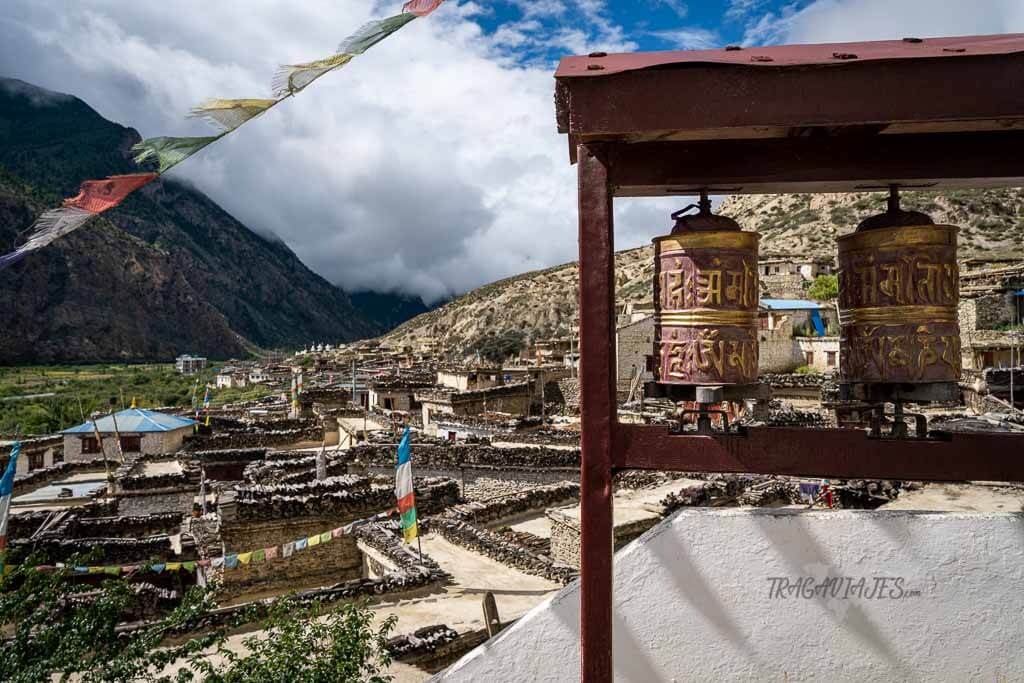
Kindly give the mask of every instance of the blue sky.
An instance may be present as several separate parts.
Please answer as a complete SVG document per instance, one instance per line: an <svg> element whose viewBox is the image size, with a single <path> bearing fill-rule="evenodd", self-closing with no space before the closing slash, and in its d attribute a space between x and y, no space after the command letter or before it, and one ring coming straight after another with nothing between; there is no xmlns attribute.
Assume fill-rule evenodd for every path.
<svg viewBox="0 0 1024 683"><path fill-rule="evenodd" d="M498 0L482 11L476 20L488 33L500 40L503 34L513 41L521 60L552 59L567 52L575 52L584 44L592 48L613 51L696 49L720 47L730 44L771 43L782 34L777 29L784 20L808 5L809 1L757 0L721 0L686 2L682 0L637 0L633 2L590 0Z"/></svg>

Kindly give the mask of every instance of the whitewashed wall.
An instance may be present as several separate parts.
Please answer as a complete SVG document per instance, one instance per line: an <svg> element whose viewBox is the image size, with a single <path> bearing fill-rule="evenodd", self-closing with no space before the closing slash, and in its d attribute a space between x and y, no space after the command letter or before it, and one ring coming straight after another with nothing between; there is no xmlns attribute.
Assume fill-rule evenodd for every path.
<svg viewBox="0 0 1024 683"><path fill-rule="evenodd" d="M616 555L614 641L616 681L647 682L655 681L1024 681L1024 517L1020 514L983 514L856 511L682 510ZM435 677L434 681L579 681L579 587L572 584L495 638ZM816 585L831 577L850 577L855 582L836 584L835 597L801 597L796 582L802 577Z"/></svg>

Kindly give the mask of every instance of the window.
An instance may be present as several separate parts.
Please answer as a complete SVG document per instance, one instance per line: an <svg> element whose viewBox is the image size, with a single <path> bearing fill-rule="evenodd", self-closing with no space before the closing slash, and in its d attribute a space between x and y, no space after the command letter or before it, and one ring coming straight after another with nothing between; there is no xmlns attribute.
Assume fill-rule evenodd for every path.
<svg viewBox="0 0 1024 683"><path fill-rule="evenodd" d="M390 398L385 398L384 401L384 409L389 410L393 410L393 400Z"/></svg>
<svg viewBox="0 0 1024 683"><path fill-rule="evenodd" d="M982 367L986 368L995 367L995 356L993 351L984 351L982 359Z"/></svg>
<svg viewBox="0 0 1024 683"><path fill-rule="evenodd" d="M448 441L451 442L455 442L457 437L457 433L453 431L448 431Z"/></svg>
<svg viewBox="0 0 1024 683"><path fill-rule="evenodd" d="M805 362L807 366L813 366L814 362L814 351L805 351Z"/></svg>
<svg viewBox="0 0 1024 683"><path fill-rule="evenodd" d="M836 363L836 352L828 351L826 353L827 360L826 358L827 367L835 367Z"/></svg>
<svg viewBox="0 0 1024 683"><path fill-rule="evenodd" d="M99 441L94 437L81 437L81 452L84 454L97 454L101 452Z"/></svg>
<svg viewBox="0 0 1024 683"><path fill-rule="evenodd" d="M770 275L770 266L765 266L764 271L765 271L764 274L766 275Z"/></svg>
<svg viewBox="0 0 1024 683"><path fill-rule="evenodd" d="M656 358L654 355L646 355L646 371L651 372L655 372L657 367Z"/></svg>
<svg viewBox="0 0 1024 683"><path fill-rule="evenodd" d="M121 452L136 453L141 452L141 436L136 435L134 436L122 436L120 440Z"/></svg>
<svg viewBox="0 0 1024 683"><path fill-rule="evenodd" d="M39 470L44 468L44 454L40 452L38 453L32 453L28 455L29 471Z"/></svg>

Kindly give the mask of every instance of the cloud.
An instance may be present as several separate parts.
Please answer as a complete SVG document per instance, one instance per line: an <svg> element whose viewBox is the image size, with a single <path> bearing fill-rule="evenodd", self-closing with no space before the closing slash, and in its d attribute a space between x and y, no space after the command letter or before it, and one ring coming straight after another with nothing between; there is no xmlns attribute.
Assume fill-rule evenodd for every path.
<svg viewBox="0 0 1024 683"><path fill-rule="evenodd" d="M896 3L889 0L816 0L788 5L779 10L750 17L745 29L744 44L755 45L786 43L831 42L894 39L910 36L923 38L950 35L992 34L1024 31L1024 4L1018 0L979 0L975 2L962 2L958 0L902 0ZM733 5L740 7L747 4L744 0L734 0Z"/></svg>
<svg viewBox="0 0 1024 683"><path fill-rule="evenodd" d="M537 28L526 19L518 31L487 35L473 19L485 11L478 4L450 1L428 19L422 19L176 169L172 175L192 183L256 231L278 234L313 270L349 289L397 290L436 299L527 270L575 259L577 248L575 173L554 120L552 65L521 66L504 53ZM307 61L329 55L341 39L368 19L396 11L401 2L250 0L243 9L234 3L181 0L175 3L133 3L110 0L7 0L0 22L0 73L82 98L108 118L137 128L144 136L208 134L204 126L183 116L192 106L210 97L264 97L277 64ZM603 3L588 1L573 8L596 18L591 31L545 35L549 41L579 52L601 43L628 46L619 28L603 17ZM558 13L561 2L530 3L533 14Z"/></svg>
<svg viewBox="0 0 1024 683"><path fill-rule="evenodd" d="M653 31L649 34L667 43L676 49L709 49L721 46L721 39L718 32L696 27L686 27L677 29Z"/></svg>

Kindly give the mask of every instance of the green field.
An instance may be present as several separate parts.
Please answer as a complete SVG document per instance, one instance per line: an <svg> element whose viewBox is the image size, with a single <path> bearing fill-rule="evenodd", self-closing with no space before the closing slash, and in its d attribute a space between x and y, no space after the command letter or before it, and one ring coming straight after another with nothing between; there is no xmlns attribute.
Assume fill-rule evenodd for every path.
<svg viewBox="0 0 1024 683"><path fill-rule="evenodd" d="M190 406L197 377L179 375L172 364L122 365L99 364L101 365L0 367L0 433L11 433L19 425L23 434L42 434L55 432L82 423L82 415L97 411L107 412L130 406L134 399L138 407ZM211 404L216 406L232 402L260 398L270 392L264 386L239 389L211 390ZM208 369L199 376L198 400L202 399L205 383L213 383L214 372Z"/></svg>

